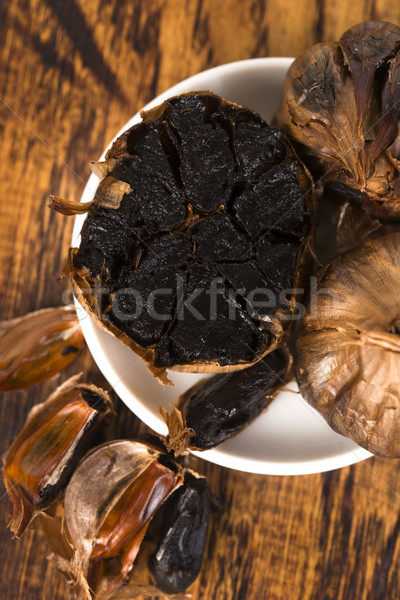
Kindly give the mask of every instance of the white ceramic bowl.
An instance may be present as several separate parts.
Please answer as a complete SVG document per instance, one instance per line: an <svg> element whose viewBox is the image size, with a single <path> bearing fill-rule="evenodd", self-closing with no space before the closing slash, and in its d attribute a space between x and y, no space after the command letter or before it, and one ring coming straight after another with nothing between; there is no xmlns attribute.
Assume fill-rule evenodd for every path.
<svg viewBox="0 0 400 600"><path fill-rule="evenodd" d="M372 455L349 439L333 432L321 416L304 401L299 394L295 382L290 385L292 391L282 391L265 412L243 431L217 448L196 454L209 461L227 467L249 472L274 475L295 475L321 472L353 464ZM159 404L166 408L178 399L179 395L204 375L169 372L175 386L163 389L150 374L142 361L131 351L106 332L98 328L82 308L77 305L83 331L89 348L99 368L120 397L131 410L152 429L160 434L166 434L167 429L159 415ZM211 69L193 76L179 83L156 98L143 108L147 109L160 103L169 97L188 91L201 90L210 90L230 100L253 108L269 120L277 107L280 99L284 78L292 58L262 58L236 62ZM93 174L89 179L82 197L83 202L91 200L98 184L97 179ZM79 235L84 217L77 216L73 234L73 246L79 246ZM132 119L128 121L117 135L141 120L137 113Z"/></svg>

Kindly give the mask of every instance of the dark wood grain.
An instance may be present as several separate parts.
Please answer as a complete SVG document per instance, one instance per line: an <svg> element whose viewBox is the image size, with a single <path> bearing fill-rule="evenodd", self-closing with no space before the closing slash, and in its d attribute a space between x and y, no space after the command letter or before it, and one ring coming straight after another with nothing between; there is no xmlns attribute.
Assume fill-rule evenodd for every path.
<svg viewBox="0 0 400 600"><path fill-rule="evenodd" d="M89 173L88 160L95 159L123 123L151 98L187 76L214 65L259 56L295 56L314 42L337 38L346 28L369 17L400 23L400 4L391 0L267 0L161 0L124 2L117 0L5 0L0 5L0 192L0 318L9 318L37 308L60 304L67 282L58 279L71 238L73 222L46 208L50 192L78 200ZM191 590L193 600L398 600L400 596L400 462L375 459L331 473L300 477L264 477L226 470L193 458L193 465L208 477L216 499L212 529L201 574ZM46 560L47 549L41 534L30 530L20 542L12 539L6 527L11 507L2 486L0 502L0 597L9 600L65 600L69 596L63 580ZM70 375L82 369L87 379L106 386L87 350L69 369L49 382L26 391L4 394L0 401L0 452L4 452L24 421L28 410ZM116 435L131 436L144 429L120 402Z"/></svg>

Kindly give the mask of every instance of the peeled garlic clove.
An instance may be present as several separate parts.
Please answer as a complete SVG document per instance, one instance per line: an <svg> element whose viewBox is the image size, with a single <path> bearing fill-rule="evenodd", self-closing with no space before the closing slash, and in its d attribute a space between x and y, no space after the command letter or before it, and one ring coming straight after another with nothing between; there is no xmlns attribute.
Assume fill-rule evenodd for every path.
<svg viewBox="0 0 400 600"><path fill-rule="evenodd" d="M322 414L335 431L350 437L357 443L374 454L386 457L400 457L400 231L400 227L384 227L372 234L357 248L336 259L324 267L318 277L317 294L311 299L298 340L294 366L301 393L308 402Z"/></svg>
<svg viewBox="0 0 400 600"><path fill-rule="evenodd" d="M22 317L0 323L0 392L28 387L44 381L65 368L74 360L84 343L84 339L74 307L69 306L45 309L30 313Z"/></svg>
<svg viewBox="0 0 400 600"><path fill-rule="evenodd" d="M84 453L90 446L101 425L113 415L113 405L107 393L94 386L78 383L79 376L70 379L57 389L45 402L34 407L29 414L25 425L4 457L4 481L13 505L13 515L9 526L18 538L37 514L48 506L55 499L67 482L73 470Z"/></svg>
<svg viewBox="0 0 400 600"><path fill-rule="evenodd" d="M74 557L70 564L71 577L76 581L79 590L92 589L96 600L110 597L115 589L122 584L132 567L151 518L168 496L182 483L183 479L178 467L161 458L158 452L141 443L124 440L118 440L103 445L97 448L84 459L75 472L66 490L64 501L66 531L75 550ZM117 572L112 571L114 558L119 558L120 562Z"/></svg>
<svg viewBox="0 0 400 600"><path fill-rule="evenodd" d="M187 390L180 398L172 413L166 413L162 408L160 411L169 428L169 434L165 443L168 451L174 451L175 455L179 455L189 447L196 450L204 450L217 446L242 430L254 420L270 403L281 386L286 382L291 360L286 349L282 347L268 355L251 367L240 371L217 375L199 382Z"/></svg>
<svg viewBox="0 0 400 600"><path fill-rule="evenodd" d="M206 541L211 508L211 493L205 478L186 471L183 485L170 496L163 507L164 514L156 548L149 560L149 569L155 578L156 586L163 592L174 594L184 591L196 578L200 570Z"/></svg>

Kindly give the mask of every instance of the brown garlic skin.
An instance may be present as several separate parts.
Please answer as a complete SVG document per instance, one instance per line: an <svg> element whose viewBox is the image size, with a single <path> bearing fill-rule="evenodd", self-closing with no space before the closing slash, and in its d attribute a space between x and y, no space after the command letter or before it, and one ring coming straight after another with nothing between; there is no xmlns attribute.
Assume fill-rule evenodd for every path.
<svg viewBox="0 0 400 600"><path fill-rule="evenodd" d="M73 588L78 598L104 600L113 597L118 590L117 596L130 593L134 597L141 585L135 578L136 568L131 581L126 585L128 576L136 560L146 532L152 518L164 502L183 482L182 469L152 447L138 442L127 440L115 440L101 445L85 456L74 473L66 489L62 505L63 510L62 523L56 536L48 528L49 520L43 521L45 532L54 553L52 558L60 570L74 583ZM160 594L158 590L146 581L143 593L149 593L154 596Z"/></svg>
<svg viewBox="0 0 400 600"><path fill-rule="evenodd" d="M400 160L398 127L400 116L399 106L400 94L400 28L394 24L383 22L366 22L357 25L345 32L338 42L324 43L314 45L294 61L289 70L285 83L282 101L273 121L284 131L294 145L300 157L312 172L320 190L330 194L338 200L362 207L369 215L383 222L399 221L400 217Z"/></svg>
<svg viewBox="0 0 400 600"><path fill-rule="evenodd" d="M75 307L71 305L62 307L45 309L26 314L22 317L0 323L0 392L29 387L46 380L65 368L74 360L84 344L84 339L76 313Z"/></svg>
<svg viewBox="0 0 400 600"><path fill-rule="evenodd" d="M25 425L3 458L4 466L3 476L6 487L13 504L13 513L10 526L16 537L20 537L37 514L46 508L55 500L67 483L82 456L91 446L100 429L114 414L113 405L107 393L94 386L78 383L79 376L70 379L61 386L43 403L35 406L29 414Z"/></svg>
<svg viewBox="0 0 400 600"><path fill-rule="evenodd" d="M392 459L400 456L400 229L387 226L370 235L359 247L337 258L322 269L318 277L318 294L310 301L297 342L294 368L302 396L321 413L334 430L353 439L358 444L374 454Z"/></svg>
<svg viewBox="0 0 400 600"><path fill-rule="evenodd" d="M75 471L56 510L40 516L40 523L53 553L50 558L66 578L78 600L110 600L114 598L130 600L137 597L170 598L163 592L177 593L189 585L197 575L200 567L206 538L211 505L210 490L204 478L174 462L163 452L158 450L160 442L151 445L129 440L113 440L97 447L85 456ZM152 556L157 551L156 572L151 568ZM163 581L163 574L165 568L167 581ZM172 596L178 600L188 596Z"/></svg>

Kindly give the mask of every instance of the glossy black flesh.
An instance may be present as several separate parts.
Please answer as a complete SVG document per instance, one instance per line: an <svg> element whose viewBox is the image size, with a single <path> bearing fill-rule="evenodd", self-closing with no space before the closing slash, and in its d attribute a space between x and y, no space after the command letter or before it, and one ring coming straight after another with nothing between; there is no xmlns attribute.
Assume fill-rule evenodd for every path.
<svg viewBox="0 0 400 600"><path fill-rule="evenodd" d="M290 235L296 235L303 237L307 230L307 214L304 209L304 194L298 183L297 162L294 158L286 159L281 165L272 168L260 177L256 183L245 188L241 195L234 202L234 211L237 218L247 231L251 237L256 238L265 231L275 230Z"/></svg>
<svg viewBox="0 0 400 600"><path fill-rule="evenodd" d="M132 187L132 191L125 196L130 199L135 211L137 220L136 225L141 225L151 233L168 231L181 223L185 215L185 207L184 200L179 190L168 182L168 173L165 179L139 159L134 157L130 159L125 159L121 162L111 171L111 175L117 179L127 183Z"/></svg>
<svg viewBox="0 0 400 600"><path fill-rule="evenodd" d="M251 242L238 228L228 214L224 213L218 213L204 220L194 229L193 238L196 243L196 256L210 262L233 261L246 261L252 256L252 246ZM220 243L214 243L217 239Z"/></svg>
<svg viewBox="0 0 400 600"><path fill-rule="evenodd" d="M265 236L258 241L256 245L256 250L257 264L264 276L267 289L271 291L273 296L276 300L276 307L283 306L285 302L282 296L286 293L290 297L290 291L294 289L294 279L297 255L301 245L300 241L295 238L291 239L275 236Z"/></svg>
<svg viewBox="0 0 400 600"><path fill-rule="evenodd" d="M149 345L158 343L166 325L171 321L173 309L176 301L178 283L177 276L187 260L192 248L191 240L186 236L177 234L160 239L144 252L136 270L128 268L122 269L118 282L118 290L114 295L109 318L133 339L142 345Z"/></svg>
<svg viewBox="0 0 400 600"><path fill-rule="evenodd" d="M276 350L250 368L231 373L216 375L205 381L201 386L197 386L185 393L180 402L179 407L184 416L187 426L194 429L196 435L190 439L191 446L204 450L217 446L243 429L267 407L271 400L270 394L278 386L283 384L287 366L287 358L281 350Z"/></svg>
<svg viewBox="0 0 400 600"><path fill-rule="evenodd" d="M211 212L228 201L234 181L235 163L231 148L229 133L221 114L221 119L212 118L216 113L210 113L209 109L201 96L195 94L175 99L169 120L169 125L180 141L178 148L180 159L180 168L187 198L201 211Z"/></svg>
<svg viewBox="0 0 400 600"><path fill-rule="evenodd" d="M93 214L89 214L84 223L81 234L81 243L74 261L77 268L87 267L93 277L100 276L105 280L130 261L130 257L138 251L138 236L134 229L130 229L128 219L122 219L118 211L111 209L103 209Z"/></svg>
<svg viewBox="0 0 400 600"><path fill-rule="evenodd" d="M205 479L196 477L187 472L183 484L168 498L163 507L163 518L155 551L149 560L149 569L155 580L157 587L163 592L173 594L183 592L196 578L201 567L206 541L211 508L211 493Z"/></svg>
<svg viewBox="0 0 400 600"><path fill-rule="evenodd" d="M201 263L192 263L188 270L188 281L176 319L157 347L156 364L168 366L189 362L217 360L220 365L236 364L239 355L243 360L251 362L261 352L265 342L266 333L260 329L230 292L217 270ZM214 284L219 287L220 292L210 293ZM210 301L210 296L215 300L214 306Z"/></svg>
<svg viewBox="0 0 400 600"><path fill-rule="evenodd" d="M252 362L268 342L267 326L260 320L267 315L272 319L283 304L281 291L293 287L297 256L301 243L309 231L310 221L303 192L298 182L297 161L289 155L279 129L268 126L264 119L252 110L222 103L220 97L204 93L193 94L170 99L163 111L154 121L134 125L125 136L128 155L111 170L112 176L129 184L133 191L124 195L118 210L94 205L83 227L81 247L74 259L76 267L89 269L92 278L106 290L103 306L108 308L104 315L139 345L156 347L156 364L161 367L216 360L222 365ZM212 286L217 277L223 290L217 294L215 319L209 316L213 313ZM173 248L177 236L187 239L185 250L175 256ZM155 316L150 314L148 301L155 293ZM195 285L205 289L192 302ZM137 294L144 302L144 310L138 314ZM185 309L185 303L191 303L195 311ZM152 265L148 260L148 255L154 255ZM260 288L265 292L251 294Z"/></svg>
<svg viewBox="0 0 400 600"><path fill-rule="evenodd" d="M131 128L127 141L127 147L129 154L140 158L142 163L158 174L162 179L168 183L169 187L180 184L180 179L177 173L177 165L172 153L169 150L173 142L168 140L169 135L167 129L160 124L156 123L140 123Z"/></svg>
<svg viewBox="0 0 400 600"><path fill-rule="evenodd" d="M231 106L224 109L233 124L233 145L235 156L241 172L249 180L256 179L263 173L275 165L281 163L287 155L287 151L282 139L282 132L278 128L267 126L265 121L257 114L253 112L242 108Z"/></svg>

